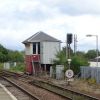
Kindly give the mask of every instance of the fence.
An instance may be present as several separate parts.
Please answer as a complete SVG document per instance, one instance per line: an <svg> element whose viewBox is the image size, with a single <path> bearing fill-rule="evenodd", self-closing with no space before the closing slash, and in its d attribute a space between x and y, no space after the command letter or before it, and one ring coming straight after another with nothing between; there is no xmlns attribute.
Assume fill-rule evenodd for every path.
<svg viewBox="0 0 100 100"><path fill-rule="evenodd" d="M64 66L62 65L56 65L56 67L55 72L52 67L51 65L50 70L50 77L54 77L59 80L62 79L64 79Z"/></svg>
<svg viewBox="0 0 100 100"><path fill-rule="evenodd" d="M100 83L100 67L90 67L86 66L82 66L80 67L81 73L81 78L87 79L85 78L91 78L95 79L97 83Z"/></svg>

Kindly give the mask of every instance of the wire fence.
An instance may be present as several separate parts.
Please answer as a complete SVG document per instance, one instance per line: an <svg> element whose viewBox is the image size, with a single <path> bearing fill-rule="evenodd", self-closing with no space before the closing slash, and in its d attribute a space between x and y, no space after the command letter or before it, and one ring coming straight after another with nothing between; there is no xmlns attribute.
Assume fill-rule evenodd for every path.
<svg viewBox="0 0 100 100"><path fill-rule="evenodd" d="M96 81L96 83L100 83L100 67L93 67L85 66L81 66L80 69L81 72L79 73L80 75L79 74L80 78L87 79L95 79ZM64 75L65 77L64 73L63 69L64 71L64 66L60 65L57 65L56 67L56 71L53 71L52 66L50 69L50 77L52 77L58 79L64 79ZM77 76L77 78L78 78L78 77Z"/></svg>
<svg viewBox="0 0 100 100"><path fill-rule="evenodd" d="M100 83L100 68L98 67L90 67L86 66L82 66L80 67L81 73L81 78L87 79L88 78L95 79L97 83Z"/></svg>

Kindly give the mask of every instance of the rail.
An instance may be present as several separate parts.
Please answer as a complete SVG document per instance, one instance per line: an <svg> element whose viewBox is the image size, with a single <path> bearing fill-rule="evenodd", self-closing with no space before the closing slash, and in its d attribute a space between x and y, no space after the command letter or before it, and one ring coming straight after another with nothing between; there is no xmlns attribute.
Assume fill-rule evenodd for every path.
<svg viewBox="0 0 100 100"><path fill-rule="evenodd" d="M72 89L64 88L63 87L47 82L42 80L38 80L34 79L32 80L30 81L32 82L28 82L32 85L34 85L47 90L59 95L66 98L70 100L99 100L99 98L91 96L86 94L71 90ZM25 75L19 75L21 74L11 72L10 74L10 71L3 71L3 74L1 75L8 76L12 76L17 77L15 76L21 77L19 76L23 76ZM9 82L11 81L6 78L5 79L8 80ZM13 84L16 84L12 82L10 82ZM28 94L31 96L32 96L32 94ZM26 76L29 77L30 79L30 76ZM22 87L17 86L20 88ZM23 77L25 78L27 77ZM27 90L26 92L28 92ZM38 98L37 100L39 100Z"/></svg>
<svg viewBox="0 0 100 100"><path fill-rule="evenodd" d="M16 87L20 89L22 91L29 96L34 100L40 100L40 99L30 92L18 85L14 82L5 77L2 76L2 78L6 80L12 84Z"/></svg>

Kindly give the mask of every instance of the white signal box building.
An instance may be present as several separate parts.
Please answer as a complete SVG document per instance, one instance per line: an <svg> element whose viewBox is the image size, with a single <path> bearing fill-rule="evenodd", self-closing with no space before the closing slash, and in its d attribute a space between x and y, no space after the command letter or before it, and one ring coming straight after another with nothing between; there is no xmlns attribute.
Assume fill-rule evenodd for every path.
<svg viewBox="0 0 100 100"><path fill-rule="evenodd" d="M60 50L60 47L61 41L55 38L50 36L51 35L47 35L46 33L39 31L41 32L38 32L24 41L23 42L25 45L25 54L26 58L25 56L26 67L26 71L32 74L34 74L40 71L49 71L50 69L51 64L52 66L52 60L56 58L55 54L56 56L57 52L61 51Z"/></svg>

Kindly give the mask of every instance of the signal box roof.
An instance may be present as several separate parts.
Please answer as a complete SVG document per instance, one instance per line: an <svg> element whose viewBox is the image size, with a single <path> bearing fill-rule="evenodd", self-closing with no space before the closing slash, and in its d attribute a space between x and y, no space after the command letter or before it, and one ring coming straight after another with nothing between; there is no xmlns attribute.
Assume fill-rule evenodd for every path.
<svg viewBox="0 0 100 100"><path fill-rule="evenodd" d="M41 31L39 32L38 32L33 35L21 43L28 44L26 43L39 42L45 41L54 42L61 42L61 41L45 33Z"/></svg>

